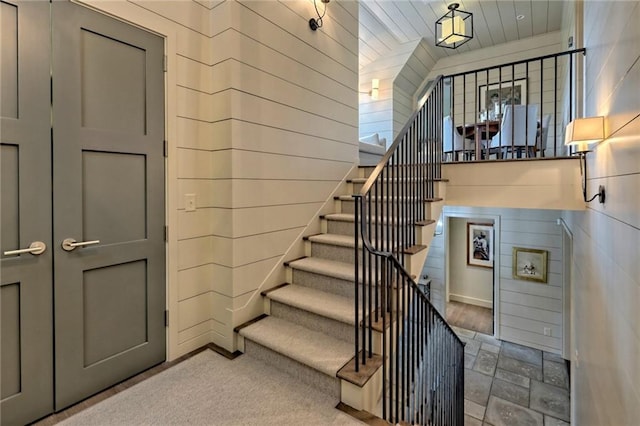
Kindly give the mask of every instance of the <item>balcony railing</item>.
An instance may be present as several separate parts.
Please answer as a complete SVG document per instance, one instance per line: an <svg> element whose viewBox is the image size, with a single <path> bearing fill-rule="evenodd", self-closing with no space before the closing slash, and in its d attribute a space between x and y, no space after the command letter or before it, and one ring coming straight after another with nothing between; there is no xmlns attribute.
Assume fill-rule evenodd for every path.
<svg viewBox="0 0 640 426"><path fill-rule="evenodd" d="M443 149L446 161L462 161L492 159L563 157L569 154L563 143L564 126L575 117L577 68L586 49L568 51L450 75L443 77Z"/></svg>

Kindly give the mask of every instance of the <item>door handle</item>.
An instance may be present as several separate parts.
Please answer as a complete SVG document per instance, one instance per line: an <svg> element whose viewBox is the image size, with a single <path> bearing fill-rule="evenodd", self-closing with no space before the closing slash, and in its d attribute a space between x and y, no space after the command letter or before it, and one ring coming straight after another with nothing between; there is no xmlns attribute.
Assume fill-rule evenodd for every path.
<svg viewBox="0 0 640 426"><path fill-rule="evenodd" d="M43 253L46 249L46 243L39 241L33 241L28 248L13 250L5 251L3 254L6 256L19 255L25 253L29 253L33 255L39 255Z"/></svg>
<svg viewBox="0 0 640 426"><path fill-rule="evenodd" d="M99 240L95 240L79 242L72 238L66 238L62 243L62 248L66 251L72 251L77 247L83 247L85 246L99 244L100 242Z"/></svg>

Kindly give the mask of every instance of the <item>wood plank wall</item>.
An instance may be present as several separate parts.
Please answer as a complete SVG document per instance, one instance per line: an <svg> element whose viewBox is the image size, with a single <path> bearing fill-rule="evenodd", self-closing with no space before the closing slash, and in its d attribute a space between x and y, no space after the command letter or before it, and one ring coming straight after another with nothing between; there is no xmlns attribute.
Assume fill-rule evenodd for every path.
<svg viewBox="0 0 640 426"><path fill-rule="evenodd" d="M498 282L494 283L496 310L499 314L496 329L501 339L556 353L561 353L563 342L563 260L561 227L556 223L562 212L550 210L445 206L443 216L494 220L496 273ZM514 279L512 272L512 255L513 247L521 247L539 249L548 251L548 283L544 284ZM445 225L445 232L433 239L423 273L432 278L432 291L434 303L442 313L445 305L445 281L448 273L446 260L448 231ZM545 336L544 328L551 328L551 336Z"/></svg>
<svg viewBox="0 0 640 426"><path fill-rule="evenodd" d="M360 69L360 92L369 92L372 78L380 78L380 96L379 100L372 100L368 95L360 93L360 137L369 135L376 132L386 139L389 147L415 110L415 96L425 77L438 60L424 39L399 45L393 52L370 63Z"/></svg>
<svg viewBox="0 0 640 426"><path fill-rule="evenodd" d="M583 19L584 45L587 49L585 69L585 116L605 116L605 140L591 148L595 151L588 155L588 196L596 192L598 185L606 185L607 197L606 204L590 203L586 211L569 213L565 215L573 236L574 339L575 343L572 367L573 411L572 424L636 424L640 418L640 193L640 28L640 2L624 2L590 1L576 5L574 16Z"/></svg>
<svg viewBox="0 0 640 426"><path fill-rule="evenodd" d="M359 107L360 111L359 120L359 138L376 133L387 139L387 148L391 145L395 136L394 114L396 89L394 84L395 80L416 47L417 42L410 42L397 47L392 53L378 59L361 68L359 75L360 79L359 83L360 91ZM375 101L367 94L371 89L371 79L379 79L379 98Z"/></svg>
<svg viewBox="0 0 640 426"><path fill-rule="evenodd" d="M210 342L234 351L233 327L256 312L260 288L283 275L282 261L302 235L357 160L358 114L358 2L331 2L322 29L312 33L307 22L315 14L312 0L274 2L225 0L219 1L86 1L92 7L165 36L168 62L167 81L167 134L170 152L167 162L167 213L169 229L168 258L169 360ZM196 194L196 212L185 211L185 194Z"/></svg>

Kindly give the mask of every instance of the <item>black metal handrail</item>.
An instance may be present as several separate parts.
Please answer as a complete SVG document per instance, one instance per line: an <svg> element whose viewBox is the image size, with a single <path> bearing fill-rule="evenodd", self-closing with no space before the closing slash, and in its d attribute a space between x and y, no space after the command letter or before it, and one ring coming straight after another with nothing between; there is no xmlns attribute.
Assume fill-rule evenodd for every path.
<svg viewBox="0 0 640 426"><path fill-rule="evenodd" d="M572 120L575 115L577 57L586 55L586 50L581 48L448 75L443 78L446 89L444 93L448 107L443 115L451 117L449 128L444 129L446 139L454 142L444 153L454 161L459 161L458 156L463 153L462 160L477 160L495 157L496 159L519 158L563 157L569 155L562 141L563 125ZM456 147L454 131L467 141ZM523 112L525 122L516 123ZM515 115L516 108L522 110Z"/></svg>
<svg viewBox="0 0 640 426"><path fill-rule="evenodd" d="M447 425L463 425L464 349L461 341L419 287L405 267L405 254L417 247L416 226L424 225L428 212L425 204L435 200L435 182L441 178L442 144L442 77L437 77L427 91L426 100L405 126L355 198L355 336L356 372L376 354L382 356L383 383L382 417L395 424L403 420L412 424ZM374 329L378 330L380 339L374 338Z"/></svg>

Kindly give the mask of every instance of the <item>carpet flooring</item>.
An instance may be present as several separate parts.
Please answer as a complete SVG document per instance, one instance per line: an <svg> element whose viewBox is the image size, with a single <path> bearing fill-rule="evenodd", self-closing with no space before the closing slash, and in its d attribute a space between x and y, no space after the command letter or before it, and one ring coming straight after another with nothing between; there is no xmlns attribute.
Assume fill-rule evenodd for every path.
<svg viewBox="0 0 640 426"><path fill-rule="evenodd" d="M206 350L59 423L64 426L155 425L294 425L363 425L360 421L334 408L336 403L334 399L246 355L230 360L210 350Z"/></svg>

